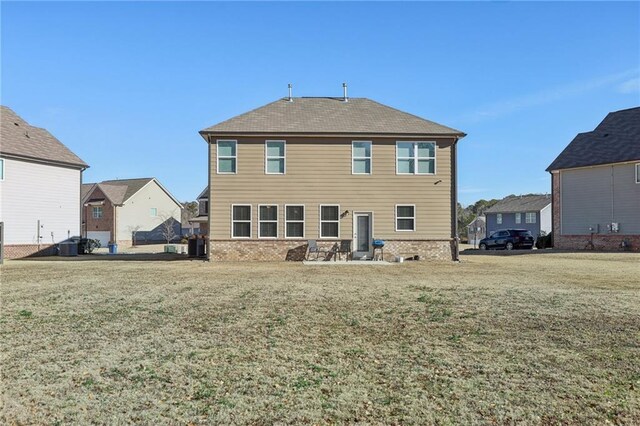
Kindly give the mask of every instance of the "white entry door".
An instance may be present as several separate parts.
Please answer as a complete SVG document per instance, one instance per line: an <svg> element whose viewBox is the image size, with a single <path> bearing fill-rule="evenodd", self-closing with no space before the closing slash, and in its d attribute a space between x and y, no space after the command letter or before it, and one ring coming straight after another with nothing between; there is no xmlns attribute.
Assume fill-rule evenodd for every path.
<svg viewBox="0 0 640 426"><path fill-rule="evenodd" d="M90 239L95 239L100 241L101 247L107 247L110 239L110 231L88 231L87 234L87 238Z"/></svg>
<svg viewBox="0 0 640 426"><path fill-rule="evenodd" d="M363 213L354 213L353 218L353 239L354 243L353 252L353 258L358 259L366 256L369 260L372 256L372 236L373 232L372 223L372 212L365 212Z"/></svg>

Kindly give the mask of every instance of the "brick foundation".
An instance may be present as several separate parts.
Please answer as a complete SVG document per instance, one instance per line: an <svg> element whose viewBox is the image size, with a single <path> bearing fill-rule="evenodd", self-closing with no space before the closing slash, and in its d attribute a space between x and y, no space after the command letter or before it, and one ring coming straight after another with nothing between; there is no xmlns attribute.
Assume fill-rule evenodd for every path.
<svg viewBox="0 0 640 426"><path fill-rule="evenodd" d="M307 251L307 240L210 240L211 254L210 258L214 261L244 261L248 260L259 261L303 261ZM429 260L452 261L453 242L449 240L385 240L384 259L388 261L394 260L396 256L408 257L419 256L421 260ZM337 241L324 241L318 240L318 247L329 250Z"/></svg>
<svg viewBox="0 0 640 426"><path fill-rule="evenodd" d="M630 245L630 250L636 252L640 252L640 235L606 234L594 234L593 239L594 249L606 251L620 251L622 241L627 241ZM591 235L554 235L554 248L564 250L582 250L587 249L587 245Z"/></svg>
<svg viewBox="0 0 640 426"><path fill-rule="evenodd" d="M46 245L42 243L39 247L37 244L18 244L14 245L8 245L4 246L4 259L15 259L28 257L49 256L57 255L56 245L50 244Z"/></svg>

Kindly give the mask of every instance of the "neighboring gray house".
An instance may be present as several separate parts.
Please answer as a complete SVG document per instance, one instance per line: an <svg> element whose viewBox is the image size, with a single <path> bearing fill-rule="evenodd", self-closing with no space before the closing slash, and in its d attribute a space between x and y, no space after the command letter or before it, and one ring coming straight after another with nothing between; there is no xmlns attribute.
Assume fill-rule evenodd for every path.
<svg viewBox="0 0 640 426"><path fill-rule="evenodd" d="M495 231L502 229L525 229L530 231L536 237L550 233L552 229L551 210L551 195L522 195L520 196L509 196L500 201L490 208L485 211L486 221L486 235L487 237Z"/></svg>
<svg viewBox="0 0 640 426"><path fill-rule="evenodd" d="M634 251L640 251L640 107L611 112L593 131L578 134L547 169L552 176L554 247L564 249L599 248L613 250L621 248L623 242Z"/></svg>
<svg viewBox="0 0 640 426"><path fill-rule="evenodd" d="M44 128L33 127L9 108L2 106L0 110L1 123L0 142L0 228L0 235L4 234L4 254L6 258L17 258L26 256L55 254L55 245L71 237L80 235L80 189L83 171L89 166Z"/></svg>
<svg viewBox="0 0 640 426"><path fill-rule="evenodd" d="M467 226L468 244L474 245L474 247L478 245L480 240L486 236L486 220L485 216L478 216Z"/></svg>

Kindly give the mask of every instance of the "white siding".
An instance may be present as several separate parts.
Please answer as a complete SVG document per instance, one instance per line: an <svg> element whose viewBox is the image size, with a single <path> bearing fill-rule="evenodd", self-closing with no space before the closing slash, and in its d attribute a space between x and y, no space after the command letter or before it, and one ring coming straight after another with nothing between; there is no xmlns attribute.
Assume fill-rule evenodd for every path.
<svg viewBox="0 0 640 426"><path fill-rule="evenodd" d="M5 244L37 244L37 224L39 219L41 226L41 243L46 244L64 241L69 236L80 236L80 184L81 174L80 170L40 164L5 158L5 172L4 181L0 181L0 219L5 225Z"/></svg>
<svg viewBox="0 0 640 426"><path fill-rule="evenodd" d="M116 211L117 240L131 240L131 235L133 228L139 227L138 231L145 232L150 232L158 228L162 222L161 217L165 215L173 216L179 223L181 220L181 207L177 205L155 181L152 181L144 187L125 202L124 206L118 207ZM152 217L149 211L153 208L157 209L157 217Z"/></svg>
<svg viewBox="0 0 640 426"><path fill-rule="evenodd" d="M553 205L549 204L540 211L540 231L549 234L552 230L552 206ZM524 221L524 216L523 219Z"/></svg>

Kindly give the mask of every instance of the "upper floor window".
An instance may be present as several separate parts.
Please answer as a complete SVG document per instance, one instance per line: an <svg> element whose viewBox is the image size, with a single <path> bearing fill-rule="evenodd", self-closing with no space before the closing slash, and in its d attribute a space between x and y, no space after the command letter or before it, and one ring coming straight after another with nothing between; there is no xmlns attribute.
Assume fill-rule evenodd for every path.
<svg viewBox="0 0 640 426"><path fill-rule="evenodd" d="M532 224L536 223L536 213L534 212L527 212L525 218L525 222L528 224Z"/></svg>
<svg viewBox="0 0 640 426"><path fill-rule="evenodd" d="M158 213L157 208L150 208L150 216L153 217L157 217L158 215Z"/></svg>
<svg viewBox="0 0 640 426"><path fill-rule="evenodd" d="M259 238L277 238L278 234L278 205L259 205Z"/></svg>
<svg viewBox="0 0 640 426"><path fill-rule="evenodd" d="M369 141L352 141L352 174L371 174L372 148L372 143Z"/></svg>
<svg viewBox="0 0 640 426"><path fill-rule="evenodd" d="M217 173L222 174L235 174L237 170L237 141L233 140L217 140Z"/></svg>
<svg viewBox="0 0 640 426"><path fill-rule="evenodd" d="M4 164L4 159L0 159L0 181L3 181L4 179Z"/></svg>
<svg viewBox="0 0 640 426"><path fill-rule="evenodd" d="M103 207L99 206L93 206L92 209L92 215L94 219L98 219L103 217Z"/></svg>
<svg viewBox="0 0 640 426"><path fill-rule="evenodd" d="M640 183L640 163L639 163L635 165L635 183ZM2 178L4 178L4 174L3 173Z"/></svg>
<svg viewBox="0 0 640 426"><path fill-rule="evenodd" d="M267 140L265 144L265 174L285 174L286 159L285 146L285 141Z"/></svg>
<svg viewBox="0 0 640 426"><path fill-rule="evenodd" d="M320 238L339 238L339 205L320 205Z"/></svg>
<svg viewBox="0 0 640 426"><path fill-rule="evenodd" d="M304 205L286 205L285 208L285 238L304 238L305 218L305 209Z"/></svg>
<svg viewBox="0 0 640 426"><path fill-rule="evenodd" d="M232 238L251 238L251 216L251 205L232 205Z"/></svg>
<svg viewBox="0 0 640 426"><path fill-rule="evenodd" d="M436 146L435 142L408 142L398 141L396 144L396 174L435 174L436 170L435 150Z"/></svg>
<svg viewBox="0 0 640 426"><path fill-rule="evenodd" d="M396 231L416 231L415 209L415 205L396 205Z"/></svg>
<svg viewBox="0 0 640 426"><path fill-rule="evenodd" d="M515 222L516 224L520 224L522 222L521 213L515 213Z"/></svg>
<svg viewBox="0 0 640 426"><path fill-rule="evenodd" d="M502 224L503 222L503 217L501 213L498 213L496 216L496 223L498 224Z"/></svg>

